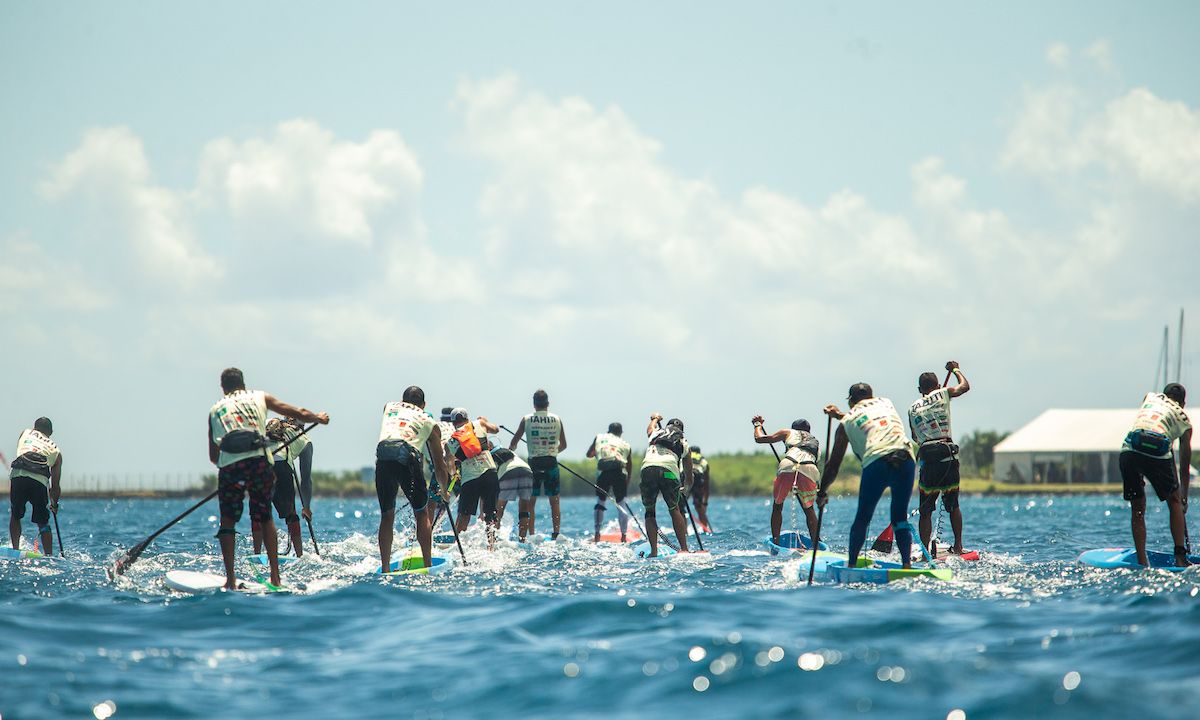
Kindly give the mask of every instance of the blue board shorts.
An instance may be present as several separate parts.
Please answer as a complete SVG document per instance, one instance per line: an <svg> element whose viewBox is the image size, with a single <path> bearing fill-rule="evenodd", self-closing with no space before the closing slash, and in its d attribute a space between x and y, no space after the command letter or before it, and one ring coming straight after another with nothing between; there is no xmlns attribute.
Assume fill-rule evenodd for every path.
<svg viewBox="0 0 1200 720"><path fill-rule="evenodd" d="M533 486L532 495L536 497L544 495L548 497L557 497L560 493L560 470L555 456L543 456L541 457L530 457L529 462L533 475Z"/></svg>

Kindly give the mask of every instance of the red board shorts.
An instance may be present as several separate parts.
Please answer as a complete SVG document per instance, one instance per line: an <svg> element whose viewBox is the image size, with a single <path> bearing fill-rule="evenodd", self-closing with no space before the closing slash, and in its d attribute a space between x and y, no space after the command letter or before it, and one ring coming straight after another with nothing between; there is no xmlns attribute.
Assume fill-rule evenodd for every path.
<svg viewBox="0 0 1200 720"><path fill-rule="evenodd" d="M779 473L774 481L773 496L775 504L784 504L794 487L798 489L802 507L813 507L817 490L817 469L815 465L806 464L800 466L797 471Z"/></svg>
<svg viewBox="0 0 1200 720"><path fill-rule="evenodd" d="M236 523L241 519L244 507L243 498L249 495L250 517L252 522L263 523L271 520L271 505L275 475L271 466L265 456L244 459L218 470L218 494L221 517L231 519Z"/></svg>

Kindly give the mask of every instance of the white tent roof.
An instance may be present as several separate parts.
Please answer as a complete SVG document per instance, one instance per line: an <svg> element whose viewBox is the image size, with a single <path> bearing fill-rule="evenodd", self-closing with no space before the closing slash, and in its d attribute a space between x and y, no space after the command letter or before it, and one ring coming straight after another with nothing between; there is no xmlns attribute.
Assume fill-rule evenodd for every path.
<svg viewBox="0 0 1200 720"><path fill-rule="evenodd" d="M1129 409L1049 409L996 445L995 453L1016 452L1115 452L1120 450L1125 436L1134 424L1137 408Z"/></svg>

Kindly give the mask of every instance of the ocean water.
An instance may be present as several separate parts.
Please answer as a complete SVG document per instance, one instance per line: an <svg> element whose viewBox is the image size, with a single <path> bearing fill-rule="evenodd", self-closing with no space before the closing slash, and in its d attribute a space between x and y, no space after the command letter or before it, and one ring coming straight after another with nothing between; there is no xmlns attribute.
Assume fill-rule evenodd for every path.
<svg viewBox="0 0 1200 720"><path fill-rule="evenodd" d="M1200 572L1104 571L1079 567L1074 558L1084 548L1128 545L1128 507L1117 497L1054 497L966 498L967 546L985 553L980 563L957 564L954 582L920 580L875 587L803 585L794 580L797 561L771 557L761 548L770 510L762 499L714 500L710 514L718 533L704 539L710 555L637 560L627 548L578 540L590 532L592 500L565 499L563 531L577 539L486 553L477 533L467 537L468 564L434 577L370 577L378 515L374 500L317 500L315 524L323 553L283 572L296 593L182 595L165 590L160 579L168 569L219 570L214 502L161 536L125 576L110 582L103 571L117 556L193 502L188 500L65 501L60 516L67 560L0 561L0 718L106 717L127 718L201 717L592 718L639 717L736 718L1192 718L1200 715ZM855 500L834 498L826 512L825 537L836 548L844 548ZM1148 517L1152 547L1170 549L1165 511L1156 503ZM886 524L880 507L871 536Z"/></svg>

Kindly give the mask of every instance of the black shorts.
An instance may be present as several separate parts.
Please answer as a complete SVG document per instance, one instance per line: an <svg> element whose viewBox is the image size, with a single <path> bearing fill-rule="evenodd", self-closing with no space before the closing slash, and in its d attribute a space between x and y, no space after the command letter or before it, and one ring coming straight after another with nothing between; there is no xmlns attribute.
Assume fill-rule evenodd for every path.
<svg viewBox="0 0 1200 720"><path fill-rule="evenodd" d="M275 475L265 456L257 456L238 461L228 466L219 469L218 474L219 507L222 519L230 519L235 523L240 521L244 508L244 500L248 497L250 518L252 522L263 523L270 521L271 502Z"/></svg>
<svg viewBox="0 0 1200 720"><path fill-rule="evenodd" d="M960 464L956 452L957 446L943 442L930 442L921 446L916 457L920 461L919 482L919 490L926 494L940 492L946 493L958 490L960 485Z"/></svg>
<svg viewBox="0 0 1200 720"><path fill-rule="evenodd" d="M643 504L648 512L652 512L657 500L658 495L661 494L669 510L673 511L677 509L679 504L679 480L672 472L668 478L668 472L660 467L650 466L641 468L640 479L640 491Z"/></svg>
<svg viewBox="0 0 1200 720"><path fill-rule="evenodd" d="M1160 501L1164 501L1179 488L1175 465L1171 458L1153 458L1134 451L1122 451L1119 457L1119 465L1124 487L1123 498L1128 501L1145 497L1144 488L1144 480L1148 480L1153 487Z"/></svg>
<svg viewBox="0 0 1200 720"><path fill-rule="evenodd" d="M273 504L279 518L286 520L291 519L298 519L296 508L296 497L295 476L290 464L285 461L274 461L275 485L273 496Z"/></svg>
<svg viewBox="0 0 1200 720"><path fill-rule="evenodd" d="M529 463L533 474L533 497L544 495L548 497L557 497L560 493L560 472L556 456L530 457Z"/></svg>
<svg viewBox="0 0 1200 720"><path fill-rule="evenodd" d="M628 488L628 478L624 470L616 469L612 470L601 470L598 475L596 483L598 487L608 493L617 504L623 502L627 494ZM603 500L607 497L601 493L597 493L598 499Z"/></svg>
<svg viewBox="0 0 1200 720"><path fill-rule="evenodd" d="M689 495L698 503L703 503L703 498L704 490L708 482L706 474L701 473L693 474L693 481L692 488Z"/></svg>
<svg viewBox="0 0 1200 720"><path fill-rule="evenodd" d="M398 491L402 490L409 502L414 513L423 511L428 503L429 497L423 474L420 454L409 449L400 451L400 458L395 460L376 460L375 482L378 501L382 514L395 510Z"/></svg>
<svg viewBox="0 0 1200 720"><path fill-rule="evenodd" d="M49 501L47 486L32 478L24 476L19 476L10 480L10 494L11 516L19 519L24 517L26 503L32 506L32 521L39 526L44 526L48 523L50 516L48 507Z"/></svg>
<svg viewBox="0 0 1200 720"><path fill-rule="evenodd" d="M499 481L495 469L490 469L483 474L462 484L458 502L458 512L460 516L464 515L471 516L476 514L482 504L482 517L488 521L494 521L496 513L496 507L499 491Z"/></svg>

